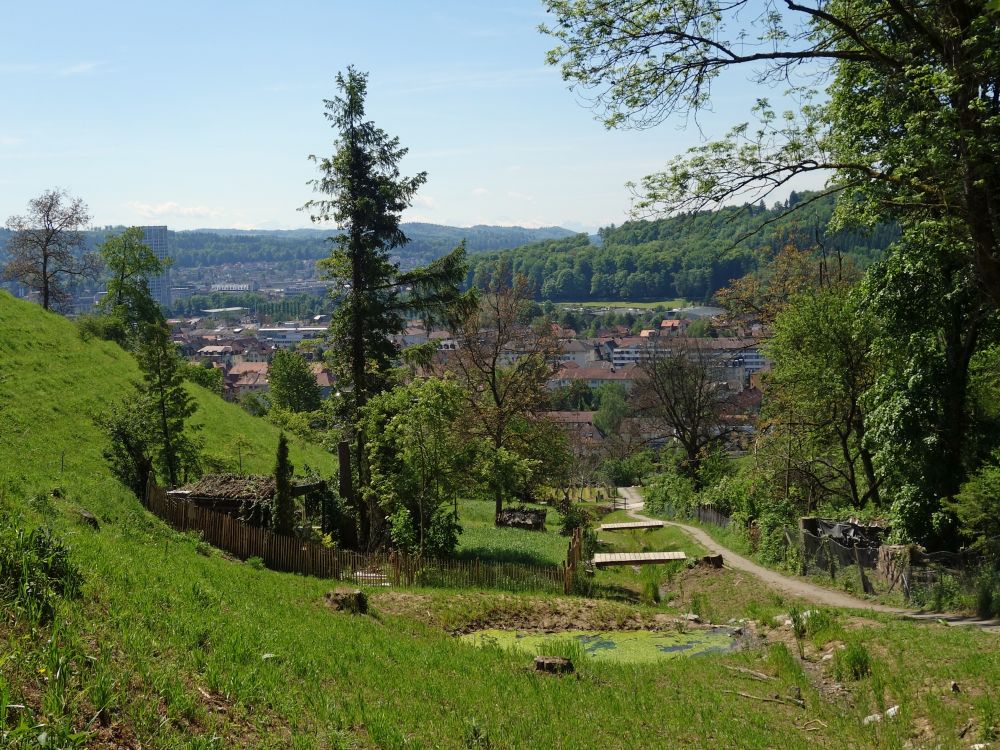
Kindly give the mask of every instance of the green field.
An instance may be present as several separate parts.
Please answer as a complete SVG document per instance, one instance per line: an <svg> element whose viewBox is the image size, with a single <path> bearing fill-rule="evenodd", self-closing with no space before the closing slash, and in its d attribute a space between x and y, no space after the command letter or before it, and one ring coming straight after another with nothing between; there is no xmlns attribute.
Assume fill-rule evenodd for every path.
<svg viewBox="0 0 1000 750"><path fill-rule="evenodd" d="M652 309L657 307L674 308L682 308L692 304L687 300L678 298L659 301L598 301L564 302L555 303L557 308L606 308L614 310L632 309Z"/></svg>
<svg viewBox="0 0 1000 750"><path fill-rule="evenodd" d="M1000 649L994 634L836 612L815 616L800 660L789 632L773 621L789 602L730 571L684 570L662 585L676 596L658 605L636 605L624 575L621 601L450 590L372 591L370 616L335 613L323 602L332 582L264 570L229 559L192 536L175 532L150 515L108 475L90 415L126 390L137 372L127 355L107 343L81 343L68 322L0 293L0 746L7 748L591 748L708 747L731 748L962 748L993 737L1000 721ZM569 678L535 674L525 653L462 644L452 633L487 627L591 625L590 629L639 626L686 627L677 617L696 605L713 617L747 616L760 623L761 645L739 653L630 665L587 661ZM46 589L17 587L31 549L47 549L37 538L25 543L24 532L44 524L70 546L69 560L83 576L76 596L55 597L52 620L34 619L30 613ZM220 452L239 433L256 446L247 468L269 471L276 434L271 427L195 388L204 418L206 443ZM553 558L566 539L550 530L494 546ZM487 509L467 503L461 508L471 541L488 538ZM844 642L869 656L867 672L851 677L844 657L822 660ZM333 469L333 460L317 449L297 443L292 460ZM862 717L898 703L897 718L863 727ZM806 708L740 696L785 696L799 689ZM764 685L726 667L757 669L773 678ZM63 575L47 561L31 574ZM99 530L83 522L81 508L97 516Z"/></svg>
<svg viewBox="0 0 1000 750"><path fill-rule="evenodd" d="M553 508L542 506L527 506L547 509L546 524L546 533L509 528L499 528L494 525L495 507L493 501L465 500L459 504L459 516L462 532L459 538L458 554L462 557L477 557L484 560L524 563L535 565L556 565L565 563L569 538L558 535L559 515Z"/></svg>

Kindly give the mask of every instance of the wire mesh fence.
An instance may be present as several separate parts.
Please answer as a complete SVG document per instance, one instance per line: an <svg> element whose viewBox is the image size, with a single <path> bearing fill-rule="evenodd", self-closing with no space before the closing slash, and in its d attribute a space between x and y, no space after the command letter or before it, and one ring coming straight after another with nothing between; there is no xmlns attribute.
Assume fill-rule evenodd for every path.
<svg viewBox="0 0 1000 750"><path fill-rule="evenodd" d="M751 552L766 557L768 562L779 562L803 576L824 578L852 593L886 596L897 593L911 605L939 611L955 607L983 611L985 602L993 612L1000 610L1000 560L969 550L928 552L915 545L893 545L874 543L872 529L858 528L859 533L838 539L829 534L815 534L801 527L779 527L765 530L754 524L744 530ZM731 528L732 520L712 506L702 505L691 509L666 505L662 512L669 517L690 520L723 528ZM820 529L844 524L835 522L822 522ZM999 540L994 540L992 548L1000 548Z"/></svg>

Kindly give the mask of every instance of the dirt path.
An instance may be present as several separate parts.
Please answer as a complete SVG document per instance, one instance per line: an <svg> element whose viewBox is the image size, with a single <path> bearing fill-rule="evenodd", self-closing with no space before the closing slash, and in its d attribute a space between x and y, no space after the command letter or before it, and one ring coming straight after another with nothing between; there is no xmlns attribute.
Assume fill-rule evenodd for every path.
<svg viewBox="0 0 1000 750"><path fill-rule="evenodd" d="M880 612L916 619L942 620L954 625L977 625L986 630L1000 632L1000 620L986 621L956 616L920 612L887 606L822 587L802 579L791 577L763 567L723 546L701 529L682 523L660 519L653 519L636 512L644 507L644 500L636 487L620 487L617 492L624 501L624 510L637 520L647 521L658 520L682 530L710 553L723 555L724 565L748 572L782 593L815 604Z"/></svg>

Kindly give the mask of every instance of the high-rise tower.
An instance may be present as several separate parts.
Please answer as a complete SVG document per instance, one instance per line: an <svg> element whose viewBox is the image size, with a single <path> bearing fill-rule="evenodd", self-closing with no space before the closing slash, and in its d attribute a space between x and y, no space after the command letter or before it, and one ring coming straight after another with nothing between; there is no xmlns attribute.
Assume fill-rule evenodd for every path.
<svg viewBox="0 0 1000 750"><path fill-rule="evenodd" d="M143 236L143 241L161 261L165 260L169 257L168 252L168 238L166 226L142 226ZM170 272L167 268L162 274L147 280L151 295L165 311L171 307L171 295Z"/></svg>

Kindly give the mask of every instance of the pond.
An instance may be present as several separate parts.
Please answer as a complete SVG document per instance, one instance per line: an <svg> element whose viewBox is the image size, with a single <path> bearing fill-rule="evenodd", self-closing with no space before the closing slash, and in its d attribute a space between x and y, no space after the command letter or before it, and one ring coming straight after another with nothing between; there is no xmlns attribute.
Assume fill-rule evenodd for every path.
<svg viewBox="0 0 1000 750"><path fill-rule="evenodd" d="M734 631L724 628L711 628L683 632L639 630L627 631L583 631L573 630L550 633L540 633L510 630L483 630L460 636L461 640L477 645L514 649L532 654L571 656L567 651L580 653L599 660L623 663L646 663L668 659L714 653L723 653L733 650L737 644Z"/></svg>

